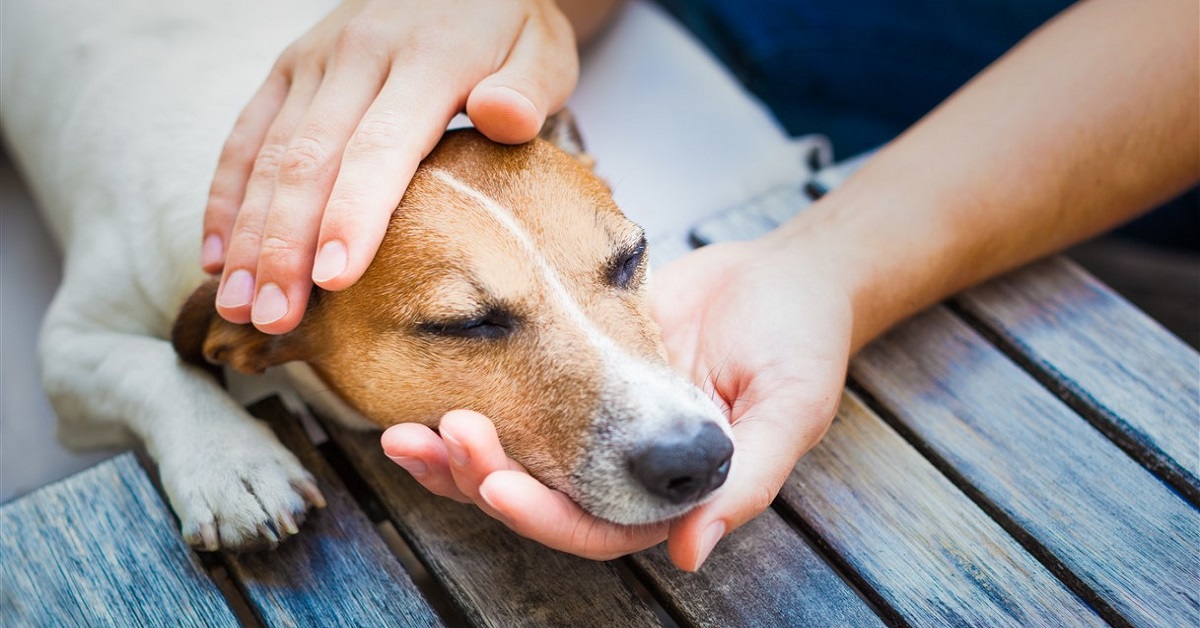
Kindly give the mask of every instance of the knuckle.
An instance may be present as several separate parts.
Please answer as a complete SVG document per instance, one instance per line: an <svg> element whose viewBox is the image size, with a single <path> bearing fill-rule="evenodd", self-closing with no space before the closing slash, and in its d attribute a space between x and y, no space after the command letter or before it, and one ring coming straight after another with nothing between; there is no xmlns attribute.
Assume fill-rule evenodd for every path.
<svg viewBox="0 0 1200 628"><path fill-rule="evenodd" d="M280 159L278 166L278 178L285 183L297 183L308 179L322 172L329 166L329 152L324 143L310 135L302 135L291 142Z"/></svg>
<svg viewBox="0 0 1200 628"><path fill-rule="evenodd" d="M260 221L251 219L255 212L251 209L250 211L244 211L238 214L234 227L233 240L239 243L253 243L256 247L263 237L263 226Z"/></svg>
<svg viewBox="0 0 1200 628"><path fill-rule="evenodd" d="M360 209L367 204L367 196L359 191L343 189L337 192L335 196L331 197L326 206L326 216L345 216L358 214Z"/></svg>
<svg viewBox="0 0 1200 628"><path fill-rule="evenodd" d="M276 143L267 143L262 146L255 157L252 171L252 175L256 177L274 177L280 166L286 149L283 145Z"/></svg>
<svg viewBox="0 0 1200 628"><path fill-rule="evenodd" d="M450 24L441 25L434 23L425 28L417 29L406 34L397 47L396 52L400 57L408 60L419 59L438 59L445 58L443 52L457 48L456 43L466 43L453 41L459 31Z"/></svg>
<svg viewBox="0 0 1200 628"><path fill-rule="evenodd" d="M377 21L358 17L347 22L338 33L334 42L335 51L339 54L354 54L375 49L377 43L385 40L385 33Z"/></svg>
<svg viewBox="0 0 1200 628"><path fill-rule="evenodd" d="M276 235L268 235L262 238L259 253L260 259L264 260L275 261L290 260L296 258L299 254L301 250L301 244L285 237Z"/></svg>
<svg viewBox="0 0 1200 628"><path fill-rule="evenodd" d="M255 259L258 253L258 244L261 240L261 233L257 228L246 227L236 230L231 238L226 257L226 267L240 266Z"/></svg>
<svg viewBox="0 0 1200 628"><path fill-rule="evenodd" d="M355 132L351 142L355 151L370 153L394 147L397 143L402 131L400 125L395 121L401 118L393 113L383 113L365 118Z"/></svg>
<svg viewBox="0 0 1200 628"><path fill-rule="evenodd" d="M767 510L774 500L777 491L767 487L757 487L751 493L748 503L749 510L747 520L756 516Z"/></svg>

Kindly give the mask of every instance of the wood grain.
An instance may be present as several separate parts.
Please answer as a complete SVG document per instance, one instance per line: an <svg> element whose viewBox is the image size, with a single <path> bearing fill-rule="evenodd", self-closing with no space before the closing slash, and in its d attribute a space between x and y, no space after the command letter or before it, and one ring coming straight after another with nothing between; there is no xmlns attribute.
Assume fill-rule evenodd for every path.
<svg viewBox="0 0 1200 628"><path fill-rule="evenodd" d="M933 308L868 347L851 365L851 376L957 481L1003 519L1016 525L1014 532L1046 550L1069 578L1075 578L1097 598L1132 623L1150 625L1200 625L1200 513L1133 460L945 308Z"/></svg>
<svg viewBox="0 0 1200 628"><path fill-rule="evenodd" d="M772 189L740 205L734 210L721 213L698 224L691 232L690 238L694 243L702 245L718 241L747 240L760 236L786 221L813 202L801 189L781 186Z"/></svg>
<svg viewBox="0 0 1200 628"><path fill-rule="evenodd" d="M660 546L632 556L635 566L649 582L662 602L682 624L693 626L875 626L884 624L870 608L836 573L813 548L774 511L768 510L722 540L701 569L695 573L682 572L671 563L664 547Z"/></svg>
<svg viewBox="0 0 1200 628"><path fill-rule="evenodd" d="M846 393L833 426L820 444L800 460L781 492L781 506L798 518L861 579L878 605L894 613L892 619L917 625L1054 626L1103 625L1100 618L854 395Z"/></svg>
<svg viewBox="0 0 1200 628"><path fill-rule="evenodd" d="M1200 447L1196 446L1200 427L1200 354L1070 261L1059 257L1046 260L962 294L956 301L961 309L996 335L1005 346L1040 374L1042 380L1124 449L1189 497L1193 504L1200 504Z"/></svg>
<svg viewBox="0 0 1200 628"><path fill-rule="evenodd" d="M388 515L430 573L442 583L470 623L488 626L655 626L659 623L648 605L642 601L611 565L590 561L552 550L520 537L476 508L432 495L382 454L378 433L351 432L329 422L325 423L330 434L383 503Z"/></svg>
<svg viewBox="0 0 1200 628"><path fill-rule="evenodd" d="M60 482L40 489L0 508L0 624L11 626L113 625L236 626L237 622L220 592L178 533L176 523L132 454L123 454Z"/></svg>
<svg viewBox="0 0 1200 628"><path fill-rule="evenodd" d="M262 620L269 626L434 626L442 624L402 566L376 532L368 517L362 512L337 476L308 440L297 421L275 397L252 406L251 413L268 420L281 439L315 477L329 505L324 510L312 512L297 536L290 538L273 551L225 555L231 573Z"/></svg>

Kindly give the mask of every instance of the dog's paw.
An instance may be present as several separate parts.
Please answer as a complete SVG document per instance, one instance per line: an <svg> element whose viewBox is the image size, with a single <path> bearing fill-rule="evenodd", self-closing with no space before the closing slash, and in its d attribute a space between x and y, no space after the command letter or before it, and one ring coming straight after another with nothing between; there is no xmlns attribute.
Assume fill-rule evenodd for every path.
<svg viewBox="0 0 1200 628"><path fill-rule="evenodd" d="M267 427L256 422L251 429L235 433L208 434L204 443L193 443L182 451L160 451L158 461L164 487L181 524L181 532L185 540L195 548L208 551L227 550L242 551L274 548L279 542L297 533L309 507L323 508L326 502L314 479L289 450L280 443Z"/></svg>

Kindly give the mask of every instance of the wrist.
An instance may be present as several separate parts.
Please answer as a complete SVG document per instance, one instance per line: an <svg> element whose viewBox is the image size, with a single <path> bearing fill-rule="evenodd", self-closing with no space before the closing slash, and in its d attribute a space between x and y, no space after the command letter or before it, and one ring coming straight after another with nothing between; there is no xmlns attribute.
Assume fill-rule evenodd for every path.
<svg viewBox="0 0 1200 628"><path fill-rule="evenodd" d="M907 210L902 204L864 197L853 190L839 190L812 206L764 238L763 242L781 264L809 267L805 276L827 282L829 290L844 295L851 313L851 353L855 352L896 324L943 297L948 285L956 283L936 261L950 257L937 243L949 240L938 236L942 226L918 224L920 212Z"/></svg>

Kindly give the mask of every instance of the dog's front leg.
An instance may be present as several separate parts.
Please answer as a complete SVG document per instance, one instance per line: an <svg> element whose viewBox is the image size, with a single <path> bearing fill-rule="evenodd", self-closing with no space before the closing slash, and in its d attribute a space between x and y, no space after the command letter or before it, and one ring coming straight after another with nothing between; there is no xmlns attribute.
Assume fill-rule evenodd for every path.
<svg viewBox="0 0 1200 628"><path fill-rule="evenodd" d="M323 506L323 499L312 477L264 424L254 419L225 393L207 373L182 363L168 342L148 335L99 329L72 315L57 301L44 326L40 349L43 380L60 420L59 429L67 443L79 443L76 432L108 431L110 436L122 426L143 440L159 468L163 486L180 521L183 536L192 545L210 550L270 547L295 532L309 505Z"/></svg>

